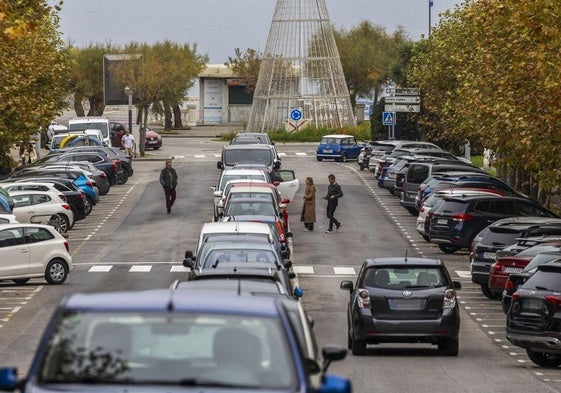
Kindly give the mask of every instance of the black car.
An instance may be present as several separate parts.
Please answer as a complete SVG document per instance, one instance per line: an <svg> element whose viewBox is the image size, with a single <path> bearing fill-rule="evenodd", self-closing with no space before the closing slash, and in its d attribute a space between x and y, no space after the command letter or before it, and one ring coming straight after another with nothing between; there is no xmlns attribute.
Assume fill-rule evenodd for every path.
<svg viewBox="0 0 561 393"><path fill-rule="evenodd" d="M556 367L561 366L561 263L550 263L539 266L534 274L513 294L511 306L507 314L506 338L514 345L525 348L530 360L541 367Z"/></svg>
<svg viewBox="0 0 561 393"><path fill-rule="evenodd" d="M499 219L517 216L525 216L559 218L556 214L533 200L510 196L488 195L480 195L476 196L464 196L446 197L438 207L431 211L428 237L432 243L436 243L443 252L452 253L463 248L469 248L475 236L485 228Z"/></svg>
<svg viewBox="0 0 561 393"><path fill-rule="evenodd" d="M456 297L456 289L461 289L461 283L452 280L443 262L439 259L391 257L387 258L366 259L363 263L354 286L352 281L342 281L340 287L349 291L350 295L347 311L348 333L348 346L354 355L365 355L367 344L394 343L426 343L437 345L442 355L457 356L459 349L459 338L460 316L458 303Z"/></svg>
<svg viewBox="0 0 561 393"><path fill-rule="evenodd" d="M517 239L544 234L550 229L550 225L555 227L561 223L561 219L548 217L529 217L510 217L495 221L480 232L474 238L470 247L470 258L471 276L472 282L480 285L483 294L490 299L494 299L495 295L489 290L488 283L491 266L495 261L497 252L517 242Z"/></svg>
<svg viewBox="0 0 561 393"><path fill-rule="evenodd" d="M132 157L128 155L122 150L118 148L114 147L94 146L84 146L82 147L78 147L67 149L65 150L70 151L92 151L96 152L103 153L110 159L118 166L120 165L123 172L122 176L126 178L133 176L134 171L132 165ZM124 179L119 182L119 184L124 184Z"/></svg>

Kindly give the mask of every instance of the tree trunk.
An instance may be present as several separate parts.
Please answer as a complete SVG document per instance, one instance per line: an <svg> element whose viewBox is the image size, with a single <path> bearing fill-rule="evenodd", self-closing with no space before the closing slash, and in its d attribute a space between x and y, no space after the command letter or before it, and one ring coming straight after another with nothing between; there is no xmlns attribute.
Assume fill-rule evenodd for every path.
<svg viewBox="0 0 561 393"><path fill-rule="evenodd" d="M88 112L88 116L102 116L105 108L104 99L94 95L94 96L89 97L90 107L90 108Z"/></svg>
<svg viewBox="0 0 561 393"><path fill-rule="evenodd" d="M164 101L163 100L164 116L164 129L169 131L172 127L172 114L170 106L168 102Z"/></svg>
<svg viewBox="0 0 561 393"><path fill-rule="evenodd" d="M172 106L174 118L174 123L173 127L176 128L183 128L182 119L181 109L179 105L177 103Z"/></svg>
<svg viewBox="0 0 561 393"><path fill-rule="evenodd" d="M143 118L140 129L140 133L138 145L141 157L145 157L145 149L146 131L148 116L149 104L143 107Z"/></svg>
<svg viewBox="0 0 561 393"><path fill-rule="evenodd" d="M85 115L85 113L82 102L83 96L79 94L75 93L77 94L74 94L74 109L78 117L84 117Z"/></svg>
<svg viewBox="0 0 561 393"><path fill-rule="evenodd" d="M137 107L136 105L137 111L136 125L141 125L142 123L143 107L139 105Z"/></svg>

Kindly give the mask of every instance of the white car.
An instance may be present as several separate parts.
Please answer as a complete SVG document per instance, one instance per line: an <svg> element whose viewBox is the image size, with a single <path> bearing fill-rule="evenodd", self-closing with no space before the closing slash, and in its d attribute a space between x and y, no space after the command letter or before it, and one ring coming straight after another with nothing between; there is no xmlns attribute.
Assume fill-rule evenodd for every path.
<svg viewBox="0 0 561 393"><path fill-rule="evenodd" d="M25 283L31 278L44 278L50 284L63 284L73 267L68 244L65 238L49 225L12 223L0 225L0 280L11 280L20 285Z"/></svg>
<svg viewBox="0 0 561 393"><path fill-rule="evenodd" d="M46 191L26 191L13 191L9 193L14 202L13 212L18 222L25 223L31 223L50 224L57 228L60 233L65 233L74 223L74 216L69 204L64 201L64 194Z"/></svg>
<svg viewBox="0 0 561 393"><path fill-rule="evenodd" d="M263 180L259 180L235 179L228 180L222 191L215 191L213 195L220 198L216 205L217 212L218 216L221 216L226 198L231 188L237 183L267 183Z"/></svg>
<svg viewBox="0 0 561 393"><path fill-rule="evenodd" d="M14 215L10 214L0 213L0 224L18 223Z"/></svg>

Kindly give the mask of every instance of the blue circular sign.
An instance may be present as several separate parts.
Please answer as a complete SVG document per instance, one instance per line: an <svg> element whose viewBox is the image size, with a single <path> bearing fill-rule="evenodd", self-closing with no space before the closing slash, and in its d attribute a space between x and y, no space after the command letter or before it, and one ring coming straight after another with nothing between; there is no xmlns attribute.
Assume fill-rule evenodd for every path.
<svg viewBox="0 0 561 393"><path fill-rule="evenodd" d="M301 119L302 117L302 112L300 110L296 109L294 109L293 111L292 109L290 116L292 120L297 121Z"/></svg>

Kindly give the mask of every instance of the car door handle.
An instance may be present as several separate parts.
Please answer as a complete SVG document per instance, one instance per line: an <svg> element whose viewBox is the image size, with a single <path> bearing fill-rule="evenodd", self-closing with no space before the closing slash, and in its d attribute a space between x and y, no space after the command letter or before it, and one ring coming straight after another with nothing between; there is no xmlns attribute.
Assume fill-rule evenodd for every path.
<svg viewBox="0 0 561 393"><path fill-rule="evenodd" d="M25 247L27 248L24 248L20 249L20 252L23 253L28 253L29 249L30 248Z"/></svg>

